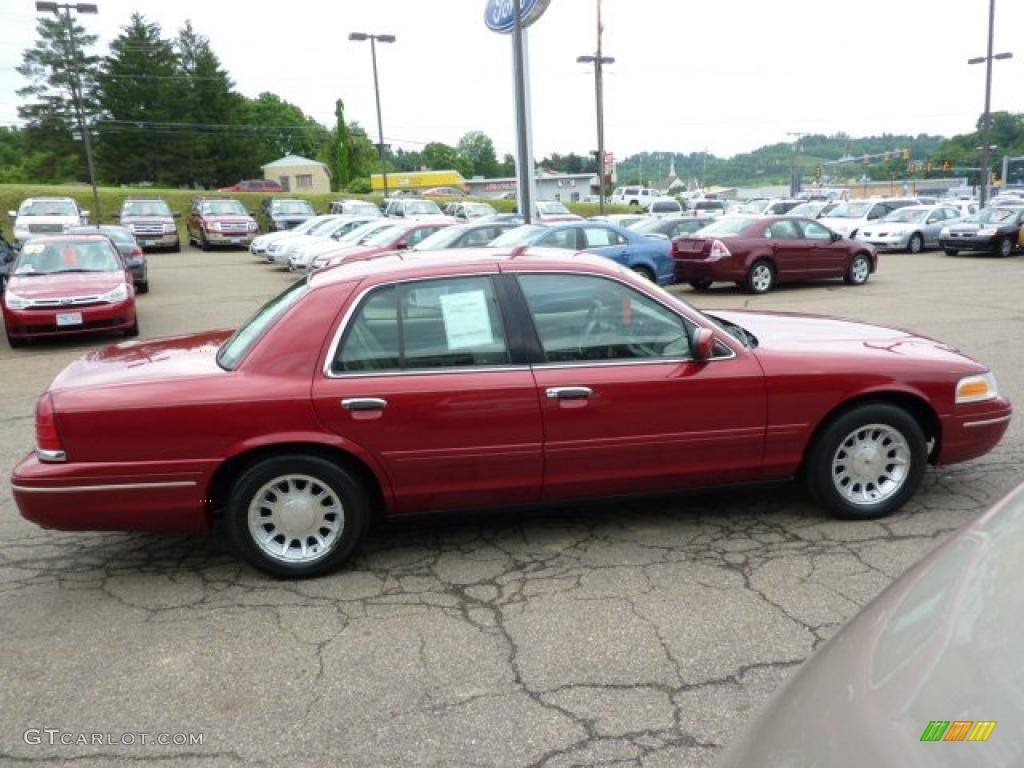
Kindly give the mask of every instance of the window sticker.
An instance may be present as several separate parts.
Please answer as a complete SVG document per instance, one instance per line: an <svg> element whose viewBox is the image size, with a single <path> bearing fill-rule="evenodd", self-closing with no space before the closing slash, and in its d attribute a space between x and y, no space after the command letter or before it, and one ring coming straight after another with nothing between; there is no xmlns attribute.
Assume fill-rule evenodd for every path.
<svg viewBox="0 0 1024 768"><path fill-rule="evenodd" d="M453 294L441 295L440 300L448 346L450 350L487 345L494 342L487 300L484 289Z"/></svg>

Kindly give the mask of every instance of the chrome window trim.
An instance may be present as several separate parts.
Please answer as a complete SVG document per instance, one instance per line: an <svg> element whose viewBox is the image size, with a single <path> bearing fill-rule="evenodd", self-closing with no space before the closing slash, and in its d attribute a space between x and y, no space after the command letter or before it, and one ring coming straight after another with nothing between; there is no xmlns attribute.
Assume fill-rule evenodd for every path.
<svg viewBox="0 0 1024 768"><path fill-rule="evenodd" d="M395 370L391 371L366 371L335 373L331 371L331 362L354 314L369 293L377 289L412 282L482 276L513 275L583 275L611 280L640 293L681 319L702 327L702 323L666 304L657 297L613 276L590 270L572 271L544 270L503 272L499 269L485 271L410 278L368 286L359 292L346 311L333 336L321 370L327 379L358 378L456 373L505 372L522 370L659 364L691 362L711 363L735 359L738 355L734 347L724 340L734 338L712 318L702 314L703 319L719 332L718 342L729 351L728 355L716 356L704 361L697 361L692 358L660 358L644 360L581 361L574 363L541 363L530 365L500 366L482 366L451 368Z"/></svg>
<svg viewBox="0 0 1024 768"><path fill-rule="evenodd" d="M195 481L170 481L166 482L149 482L95 485L50 487L35 487L12 484L12 490L27 493L64 493L88 491L134 490L138 489L145 490L159 488L186 487L194 487L199 484Z"/></svg>

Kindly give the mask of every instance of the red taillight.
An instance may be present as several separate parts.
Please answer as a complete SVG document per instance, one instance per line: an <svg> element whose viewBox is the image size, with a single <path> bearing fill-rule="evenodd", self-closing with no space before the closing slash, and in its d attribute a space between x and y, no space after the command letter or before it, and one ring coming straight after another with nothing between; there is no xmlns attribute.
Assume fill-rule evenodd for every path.
<svg viewBox="0 0 1024 768"><path fill-rule="evenodd" d="M57 427L51 394L46 393L37 400L35 427L37 457L45 461L65 461L65 455Z"/></svg>
<svg viewBox="0 0 1024 768"><path fill-rule="evenodd" d="M730 257L731 253L725 245L719 240L715 240L711 245L709 260L718 260Z"/></svg>

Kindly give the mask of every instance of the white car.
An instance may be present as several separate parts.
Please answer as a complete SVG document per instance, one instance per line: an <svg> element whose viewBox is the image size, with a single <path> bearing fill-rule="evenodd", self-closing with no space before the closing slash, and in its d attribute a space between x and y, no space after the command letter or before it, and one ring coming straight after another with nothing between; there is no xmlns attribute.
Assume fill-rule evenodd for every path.
<svg viewBox="0 0 1024 768"><path fill-rule="evenodd" d="M954 206L938 205L906 206L890 213L882 219L863 226L858 234L858 239L873 245L879 250L905 250L911 253L918 253L924 250L938 247L941 230L946 226L961 219L960 213Z"/></svg>
<svg viewBox="0 0 1024 768"><path fill-rule="evenodd" d="M273 255L274 263L288 268L292 254L300 254L310 247L315 247L326 242L336 242L353 230L372 221L383 220L383 217L367 217L344 215L340 215L309 233L282 241L279 248L275 248Z"/></svg>
<svg viewBox="0 0 1024 768"><path fill-rule="evenodd" d="M326 223L338 218L337 215L319 215L306 220L292 229L272 232L255 237L250 245L250 252L254 255L267 258L268 261L273 261L272 257L267 256L268 249L273 243L310 233Z"/></svg>
<svg viewBox="0 0 1024 768"><path fill-rule="evenodd" d="M636 186L629 187L620 187L615 189L610 199L613 204L624 205L629 205L646 208L652 200L661 196L657 190Z"/></svg>
<svg viewBox="0 0 1024 768"><path fill-rule="evenodd" d="M650 200L646 207L646 214L659 217L676 216L682 213L685 209L679 201L670 197L661 197Z"/></svg>
<svg viewBox="0 0 1024 768"><path fill-rule="evenodd" d="M838 206L826 216L819 219L820 223L845 238L852 239L858 237L858 233L865 225L870 224L882 219L890 213L900 208L918 204L916 199L893 198L895 199L865 199L851 200L843 203Z"/></svg>
<svg viewBox="0 0 1024 768"><path fill-rule="evenodd" d="M384 213L387 218L401 218L407 220L442 220L453 223L453 218L445 215L433 200L403 197L404 198L389 199Z"/></svg>
<svg viewBox="0 0 1024 768"><path fill-rule="evenodd" d="M345 249L360 246L367 240L385 230L396 226L396 221L387 218L372 220L352 230L338 239L327 239L318 243L313 243L289 256L288 267L291 272L307 272L317 259L339 252Z"/></svg>
<svg viewBox="0 0 1024 768"><path fill-rule="evenodd" d="M27 240L36 235L61 234L70 228L88 224L89 211L80 209L76 201L69 197L37 197L24 200L17 211L9 211L8 215L14 222L15 247L19 248Z"/></svg>

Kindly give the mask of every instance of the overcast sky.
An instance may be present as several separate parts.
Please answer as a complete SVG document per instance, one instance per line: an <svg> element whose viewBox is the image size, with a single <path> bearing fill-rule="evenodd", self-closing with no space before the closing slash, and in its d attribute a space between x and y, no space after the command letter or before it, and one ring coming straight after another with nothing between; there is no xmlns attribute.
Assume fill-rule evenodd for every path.
<svg viewBox="0 0 1024 768"><path fill-rule="evenodd" d="M949 135L970 130L983 108L984 65L967 66L966 59L985 54L988 0L604 0L604 53L617 59L605 72L606 147L620 159L637 151L708 151L726 156L787 138L787 132L934 133ZM479 128L494 138L499 154L514 149L514 128L510 39L483 26L484 0L289 0L283 3L230 0L98 0L100 15L82 17L89 30L99 34L103 51L133 11L139 11L173 35L187 18L206 36L244 94L274 91L329 126L336 97L344 98L349 116L376 133L369 46L346 40L351 30L395 34L398 42L378 48L385 134L390 143L412 149L434 139L454 144L464 132ZM596 0L551 0L549 10L530 30L535 151L538 157L555 151L584 153L595 147L593 69L574 60L596 48ZM1024 0L997 0L996 51L1013 50L1017 58L994 63L993 110L1024 111ZM34 0L4 0L0 9L0 124L15 124L21 78L13 69L34 39Z"/></svg>

